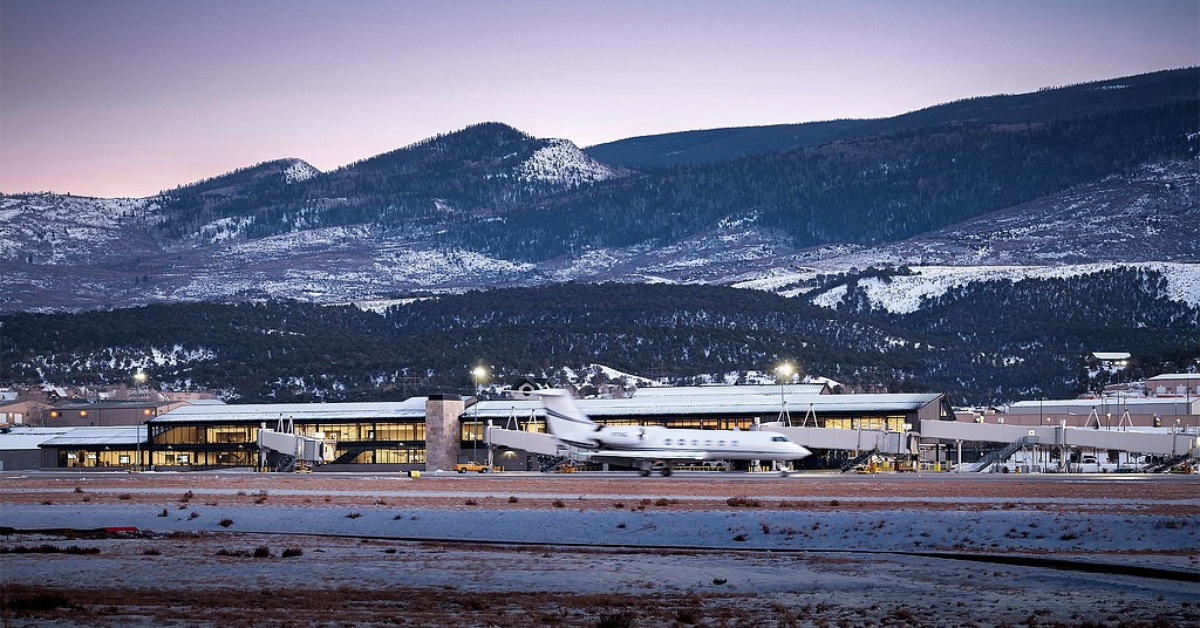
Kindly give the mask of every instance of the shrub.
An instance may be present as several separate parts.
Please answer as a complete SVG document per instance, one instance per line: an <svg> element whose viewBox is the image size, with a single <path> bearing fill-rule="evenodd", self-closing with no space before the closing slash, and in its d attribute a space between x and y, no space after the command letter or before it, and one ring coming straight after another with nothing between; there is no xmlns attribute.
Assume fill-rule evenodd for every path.
<svg viewBox="0 0 1200 628"><path fill-rule="evenodd" d="M128 493L123 493L118 495L118 499L121 500L130 500L132 499L132 495Z"/></svg>
<svg viewBox="0 0 1200 628"><path fill-rule="evenodd" d="M732 507L739 507L756 508L762 505L760 501L756 499L743 496L736 496L728 499L726 504Z"/></svg>
<svg viewBox="0 0 1200 628"><path fill-rule="evenodd" d="M82 488L78 486L75 486L74 488L74 492L77 493L82 493L84 492Z"/></svg>
<svg viewBox="0 0 1200 628"><path fill-rule="evenodd" d="M829 503L829 506L833 507L837 507L840 506L840 501L836 499L832 499Z"/></svg>
<svg viewBox="0 0 1200 628"><path fill-rule="evenodd" d="M464 503L468 506L476 506L479 504L476 500L472 498L468 498Z"/></svg>
<svg viewBox="0 0 1200 628"><path fill-rule="evenodd" d="M596 628L632 628L634 616L628 612L621 612L619 613L601 615L596 625Z"/></svg>
<svg viewBox="0 0 1200 628"><path fill-rule="evenodd" d="M188 489L181 497L181 501L186 502L191 500L194 496L194 492Z"/></svg>
<svg viewBox="0 0 1200 628"><path fill-rule="evenodd" d="M66 596L56 593L15 593L6 600L8 608L14 611L52 611L61 607L71 607L70 601Z"/></svg>
<svg viewBox="0 0 1200 628"><path fill-rule="evenodd" d="M346 518L352 519L356 519L362 517L361 513L355 512L351 512L346 515Z"/></svg>
<svg viewBox="0 0 1200 628"><path fill-rule="evenodd" d="M622 502L614 502L613 507L617 509L621 509L625 508L625 504Z"/></svg>
<svg viewBox="0 0 1200 628"><path fill-rule="evenodd" d="M230 527L233 523L232 519L226 518L222 519L219 523L220 526L226 528Z"/></svg>
<svg viewBox="0 0 1200 628"><path fill-rule="evenodd" d="M271 551L269 547L264 545L256 548L253 552L253 558L270 558L272 555Z"/></svg>
<svg viewBox="0 0 1200 628"><path fill-rule="evenodd" d="M75 545L65 547L61 547L49 544L43 544L39 546L28 546L0 547L0 554L59 554L82 555L90 555L99 554L101 549L92 547L82 547Z"/></svg>
<svg viewBox="0 0 1200 628"><path fill-rule="evenodd" d="M518 503L519 499L515 496L510 496L508 499L508 503Z"/></svg>
<svg viewBox="0 0 1200 628"><path fill-rule="evenodd" d="M745 542L747 539L747 535L743 533L744 534L739 534L734 537L733 540L737 542Z"/></svg>
<svg viewBox="0 0 1200 628"><path fill-rule="evenodd" d="M281 554L282 558L289 558L302 556L303 552L302 548L297 547L293 547L284 549Z"/></svg>
<svg viewBox="0 0 1200 628"><path fill-rule="evenodd" d="M169 511L165 508L156 516L161 517L168 517L169 515Z"/></svg>
<svg viewBox="0 0 1200 628"><path fill-rule="evenodd" d="M556 499L552 504L554 507L559 508L564 508L565 506L564 502L560 499Z"/></svg>
<svg viewBox="0 0 1200 628"><path fill-rule="evenodd" d="M659 498L653 503L657 506L668 506L678 502L675 500L670 500L666 498Z"/></svg>

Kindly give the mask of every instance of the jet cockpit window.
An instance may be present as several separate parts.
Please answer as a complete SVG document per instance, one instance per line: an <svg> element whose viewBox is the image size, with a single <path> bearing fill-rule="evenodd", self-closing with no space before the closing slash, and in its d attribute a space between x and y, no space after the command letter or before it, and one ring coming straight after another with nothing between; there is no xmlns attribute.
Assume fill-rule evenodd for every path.
<svg viewBox="0 0 1200 628"><path fill-rule="evenodd" d="M783 436L773 436L771 439L772 442L790 442L787 437Z"/></svg>

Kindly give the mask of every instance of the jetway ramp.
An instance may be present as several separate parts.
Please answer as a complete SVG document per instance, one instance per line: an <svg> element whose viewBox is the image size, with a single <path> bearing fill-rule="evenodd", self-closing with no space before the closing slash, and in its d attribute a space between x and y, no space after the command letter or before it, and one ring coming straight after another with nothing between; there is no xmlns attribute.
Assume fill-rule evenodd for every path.
<svg viewBox="0 0 1200 628"><path fill-rule="evenodd" d="M1193 433L1139 431L1051 426L1032 426L968 423L951 421L923 420L921 424L921 437L943 440L1006 443L1012 443L1024 438L1044 446L1048 445L1125 451L1143 454L1176 456L1189 452L1200 452L1200 435Z"/></svg>
<svg viewBox="0 0 1200 628"><path fill-rule="evenodd" d="M290 421L285 425L281 419L279 426L274 430L263 427L258 430L257 446L265 456L275 459L272 463L278 471L290 471L310 465L315 465L333 462L336 448L336 441L320 436L308 436L296 433Z"/></svg>
<svg viewBox="0 0 1200 628"><path fill-rule="evenodd" d="M485 442L493 446L503 447L535 454L550 456L559 456L567 454L570 448L562 444L550 434L500 428L501 427L487 426L485 433Z"/></svg>

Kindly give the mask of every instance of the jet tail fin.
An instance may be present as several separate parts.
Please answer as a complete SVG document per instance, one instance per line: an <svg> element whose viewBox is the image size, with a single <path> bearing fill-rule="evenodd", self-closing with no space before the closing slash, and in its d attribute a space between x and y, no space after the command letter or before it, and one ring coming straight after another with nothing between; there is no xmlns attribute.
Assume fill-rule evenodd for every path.
<svg viewBox="0 0 1200 628"><path fill-rule="evenodd" d="M578 409L572 398L566 391L560 389L530 390L530 394L537 395L541 400L546 410L546 420L549 431L553 434L559 435L594 430L598 425Z"/></svg>

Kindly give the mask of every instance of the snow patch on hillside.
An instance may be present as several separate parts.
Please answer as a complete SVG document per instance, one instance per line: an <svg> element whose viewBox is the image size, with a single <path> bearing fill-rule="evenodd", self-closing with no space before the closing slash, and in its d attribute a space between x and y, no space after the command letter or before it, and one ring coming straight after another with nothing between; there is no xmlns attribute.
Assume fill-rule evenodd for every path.
<svg viewBox="0 0 1200 628"><path fill-rule="evenodd" d="M201 241L214 244L228 240L239 239L244 233L246 228L254 223L254 217L227 217L216 220L201 227L198 231L198 236Z"/></svg>
<svg viewBox="0 0 1200 628"><path fill-rule="evenodd" d="M517 178L523 181L539 181L571 185L600 181L617 177L618 173L612 168L593 160L577 148L575 144L567 140L549 140L548 145L538 150L516 169Z"/></svg>
<svg viewBox="0 0 1200 628"><path fill-rule="evenodd" d="M1168 298L1195 306L1200 306L1200 264L1147 263L1143 264L1094 264L1055 266L937 266L913 267L914 275L891 277L889 282L878 278L868 278L858 282L872 305L896 314L907 314L915 312L921 307L923 300L939 297L952 289L979 282L1018 281L1025 279L1065 278L1096 273L1121 267L1159 271L1168 280ZM847 287L842 285L816 296L812 302L823 307L834 309L842 302L847 293Z"/></svg>
<svg viewBox="0 0 1200 628"><path fill-rule="evenodd" d="M462 281L476 282L481 278L493 279L532 271L537 268L534 264L518 263L491 257L471 251L442 249L417 250L397 249L379 257L375 264L375 269L390 282L420 285L432 285Z"/></svg>
<svg viewBox="0 0 1200 628"><path fill-rule="evenodd" d="M52 194L0 197L0 258L55 265L88 261L96 250L105 250L110 254L121 249L120 242L129 236L129 231L151 224L156 217L157 204L146 198L112 198L108 199Z"/></svg>
<svg viewBox="0 0 1200 628"><path fill-rule="evenodd" d="M322 173L321 172L303 160L297 159L289 167L284 170L284 178L286 183L291 184L306 181Z"/></svg>
<svg viewBox="0 0 1200 628"><path fill-rule="evenodd" d="M228 254L250 261L261 261L287 257L297 252L318 249L338 250L373 236L371 227L362 225L345 227L335 227L301 230L235 244L229 248Z"/></svg>

